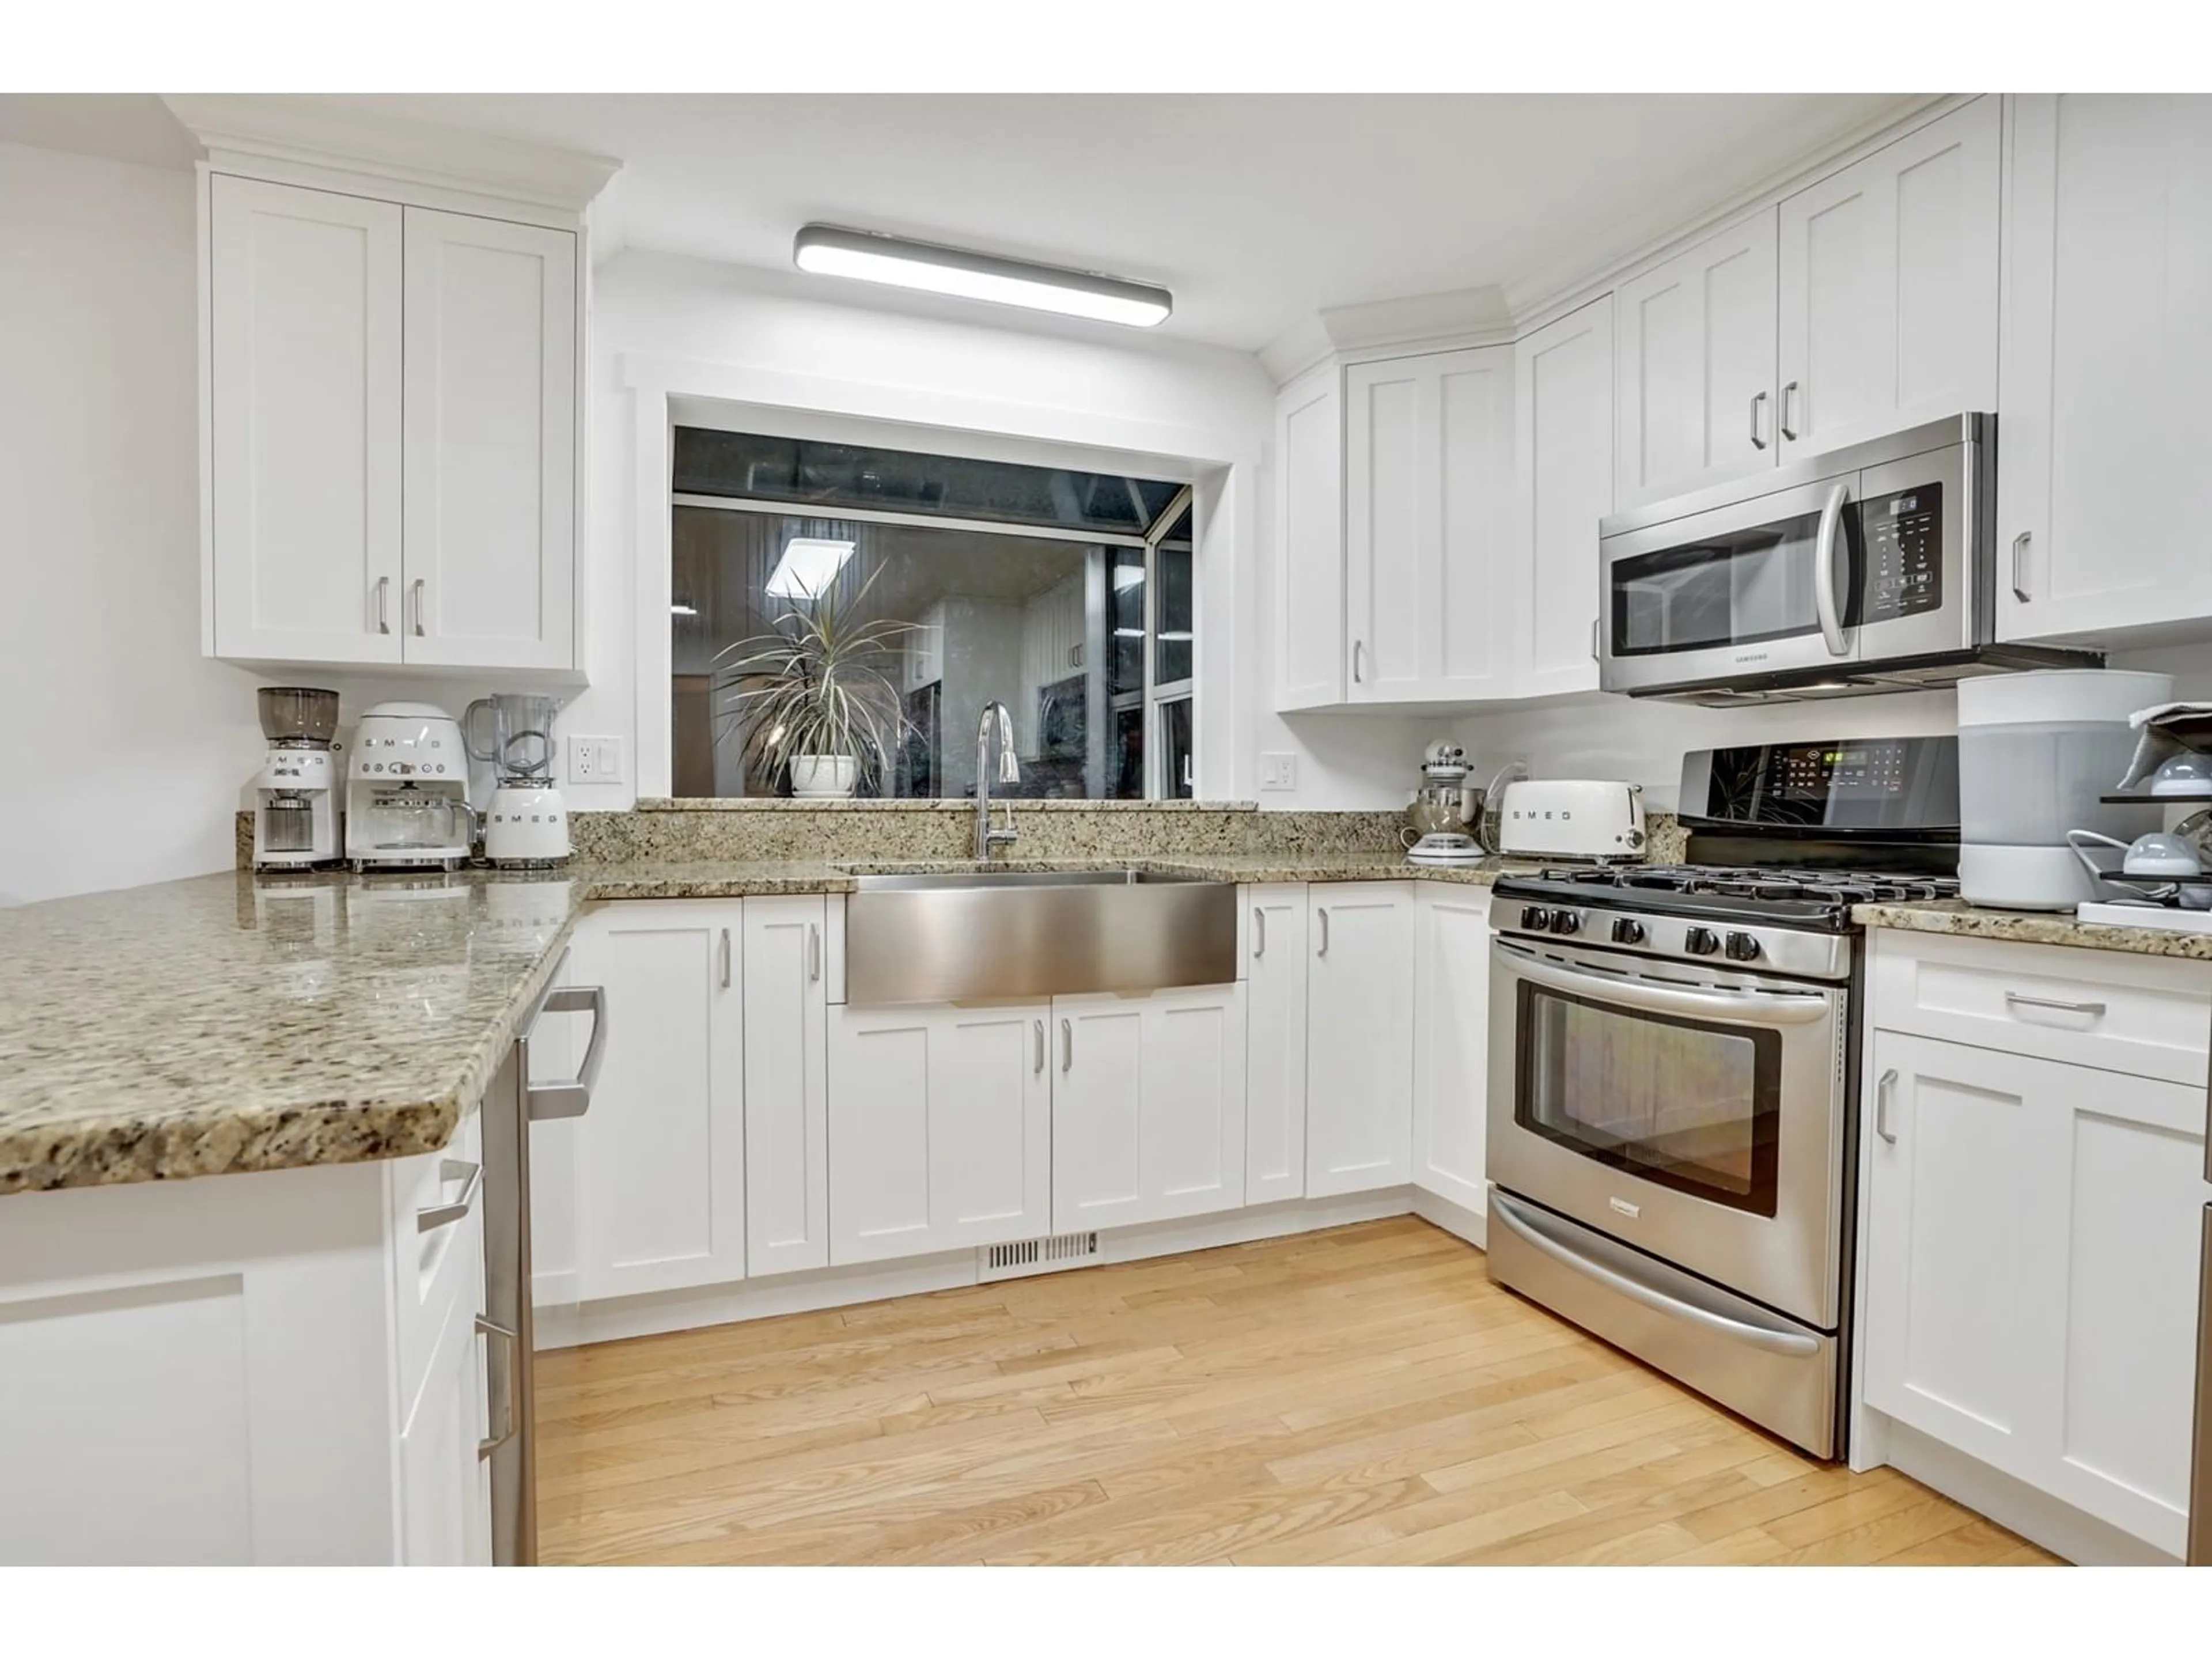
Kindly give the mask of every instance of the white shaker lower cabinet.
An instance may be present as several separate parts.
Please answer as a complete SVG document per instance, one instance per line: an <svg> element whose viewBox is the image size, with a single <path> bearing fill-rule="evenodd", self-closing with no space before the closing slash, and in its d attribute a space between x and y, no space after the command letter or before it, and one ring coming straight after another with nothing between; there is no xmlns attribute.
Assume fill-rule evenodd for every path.
<svg viewBox="0 0 2212 1659"><path fill-rule="evenodd" d="M1054 998L1051 1006L1053 1227L1062 1231L1152 1222L1238 1207L1245 1202L1246 1035L1244 988L1241 983L1126 996L1103 994Z"/></svg>
<svg viewBox="0 0 2212 1659"><path fill-rule="evenodd" d="M575 1139L578 1296L585 1301L736 1281L746 1272L745 1037L744 902L651 900L606 906L583 917L575 933L568 973L574 982L604 985L608 995L609 1040L591 1111L578 1121Z"/></svg>
<svg viewBox="0 0 2212 1659"><path fill-rule="evenodd" d="M1051 1231L1052 1086L1048 1002L1001 1008L944 1006L830 1009L829 1083L830 1261L840 1266L1030 1237Z"/></svg>
<svg viewBox="0 0 2212 1659"><path fill-rule="evenodd" d="M743 939L746 1270L753 1277L825 1267L830 1258L825 900L817 895L749 898L744 901Z"/></svg>
<svg viewBox="0 0 2212 1659"><path fill-rule="evenodd" d="M403 1562L410 1565L492 1565L490 1463L477 1451L488 1430L487 1368L484 1343L476 1323L484 1307L480 1215L453 1246L467 1253L465 1293L455 1297L438 1334L428 1370L401 1437L399 1455Z"/></svg>
<svg viewBox="0 0 2212 1659"><path fill-rule="evenodd" d="M1486 1213L1485 1166L1491 933L1488 918L1491 893L1487 886L1424 884L1419 890L1415 915L1413 1094L1413 1184L1479 1215Z"/></svg>
<svg viewBox="0 0 2212 1659"><path fill-rule="evenodd" d="M1403 1185L1412 1178L1411 1134L1413 1037L1414 888L1411 882L1314 884L1309 888L1307 1031L1306 1196L1311 1198Z"/></svg>
<svg viewBox="0 0 2212 1659"><path fill-rule="evenodd" d="M1255 1205L1304 1196L1306 1175L1307 1030L1307 890L1303 884L1249 886L1242 890L1246 904L1247 1085L1245 1203Z"/></svg>
<svg viewBox="0 0 2212 1659"><path fill-rule="evenodd" d="M2111 960L2130 969L2070 1015L2031 1002L2014 1049L1984 1048L1884 1028L1873 1036L1863 1114L1866 1244L1861 1318L1865 1404L1874 1410L2168 1555L2182 1553L2187 1510L2202 1213L2211 1195L2204 1181L2206 1096L2202 1086L2056 1060L2038 1054L2102 1023L2123 1029L2172 996L2141 985L2132 957ZM2081 958L2076 973L2093 979L2100 959L2092 951L1991 944L1987 969L1967 967L1955 941L1942 939L1920 979L1920 1006L1902 1006L1874 989L1876 1020L1914 1024L1974 1002L1978 972L1995 978L2021 961L2021 983L2043 994L2045 981L2027 976L2054 955ZM2202 964L2173 963L2175 993L2188 984ZM1893 936L1876 934L1878 959ZM2125 1062L2124 1041L2107 1044Z"/></svg>

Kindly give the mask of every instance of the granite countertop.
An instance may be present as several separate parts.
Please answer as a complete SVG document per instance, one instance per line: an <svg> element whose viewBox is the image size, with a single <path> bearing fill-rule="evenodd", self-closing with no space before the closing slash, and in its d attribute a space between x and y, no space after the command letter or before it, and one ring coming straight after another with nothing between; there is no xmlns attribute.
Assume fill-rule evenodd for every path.
<svg viewBox="0 0 2212 1659"><path fill-rule="evenodd" d="M969 870L970 863L642 862L574 866L537 878L482 871L432 878L222 874L0 910L0 1194L392 1158L440 1149L481 1094L550 976L582 906L597 901L850 891L856 872ZM1487 885L1504 865L1420 871L1387 854L1281 854L1127 860L1164 873L1243 882L1420 879ZM1014 860L1014 868L1098 867L1094 860Z"/></svg>
<svg viewBox="0 0 2212 1659"><path fill-rule="evenodd" d="M1854 919L1868 927L2212 961L2212 934L2080 921L2065 914L1988 908L1956 899L1859 905L1853 909Z"/></svg>

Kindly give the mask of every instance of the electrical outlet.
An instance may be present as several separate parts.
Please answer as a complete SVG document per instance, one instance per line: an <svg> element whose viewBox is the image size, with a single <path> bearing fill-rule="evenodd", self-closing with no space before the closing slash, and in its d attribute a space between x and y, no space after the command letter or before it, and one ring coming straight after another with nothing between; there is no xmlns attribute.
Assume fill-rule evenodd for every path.
<svg viewBox="0 0 2212 1659"><path fill-rule="evenodd" d="M1293 752L1263 752L1260 757L1260 787L1266 791L1292 790L1297 787L1297 757Z"/></svg>
<svg viewBox="0 0 2212 1659"><path fill-rule="evenodd" d="M592 737L572 735L568 738L568 781L576 784L599 784L619 783L623 779L623 740L617 737Z"/></svg>

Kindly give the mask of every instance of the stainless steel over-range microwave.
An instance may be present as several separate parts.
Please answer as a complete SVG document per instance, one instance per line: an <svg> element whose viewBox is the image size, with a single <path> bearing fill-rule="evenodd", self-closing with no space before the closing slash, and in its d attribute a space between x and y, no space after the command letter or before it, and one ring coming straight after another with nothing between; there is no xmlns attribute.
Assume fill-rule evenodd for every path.
<svg viewBox="0 0 2212 1659"><path fill-rule="evenodd" d="M2097 665L2095 653L1996 641L1996 416L1969 412L1601 520L1599 661L1601 690L1721 705L1949 685L1965 675L2017 668Z"/></svg>

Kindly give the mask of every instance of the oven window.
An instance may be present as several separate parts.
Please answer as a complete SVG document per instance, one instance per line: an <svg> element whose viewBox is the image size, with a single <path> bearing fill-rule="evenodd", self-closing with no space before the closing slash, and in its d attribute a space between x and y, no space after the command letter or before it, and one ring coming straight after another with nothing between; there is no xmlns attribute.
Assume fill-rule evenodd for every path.
<svg viewBox="0 0 2212 1659"><path fill-rule="evenodd" d="M1814 596L1815 554L1820 514L1814 512L1615 562L1610 569L1611 629L1614 656L1650 655L1741 645L1816 634L1820 626ZM1854 544L1852 514L1846 511L1842 540L1847 548Z"/></svg>
<svg viewBox="0 0 2212 1659"><path fill-rule="evenodd" d="M1781 1034L1625 1011L1601 1002L1524 983L1520 987L1516 1121L1521 1126L1607 1165L1739 1209L1771 1218L1776 1212Z"/></svg>

